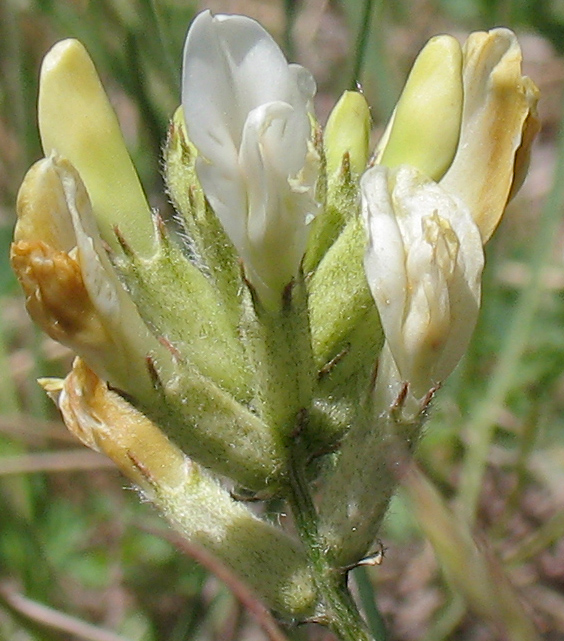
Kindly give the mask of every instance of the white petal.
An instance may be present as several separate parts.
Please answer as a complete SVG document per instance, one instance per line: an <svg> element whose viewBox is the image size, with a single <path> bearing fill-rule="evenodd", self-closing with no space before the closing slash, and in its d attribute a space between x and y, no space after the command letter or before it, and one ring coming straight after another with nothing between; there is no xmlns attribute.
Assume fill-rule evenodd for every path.
<svg viewBox="0 0 564 641"><path fill-rule="evenodd" d="M376 167L365 174L362 193L370 234L370 243L366 258L367 277L381 316L384 332L401 377L410 383L415 396L422 397L434 385L443 381L452 371L465 351L476 322L480 299L480 279L483 266L483 252L479 231L466 207L414 168L404 166L392 171ZM386 299L395 302L384 305Z"/></svg>
<svg viewBox="0 0 564 641"><path fill-rule="evenodd" d="M240 165L246 178L248 201L247 236L242 256L254 276L251 280L255 285L258 278L267 287L279 292L296 273L307 242L307 220L316 212L316 204L312 196L313 184L308 184L298 177L290 181L288 162L280 161L280 147L283 143L286 131L296 111L287 103L275 102L257 108L250 113L245 128L240 153ZM302 157L299 170L305 162Z"/></svg>
<svg viewBox="0 0 564 641"><path fill-rule="evenodd" d="M257 22L242 16L213 16L207 11L197 15L189 31L185 47L183 81L183 105L189 137L198 150L197 173L208 200L243 259L248 275L255 286L275 290L286 285L297 272L305 247L307 233L306 222L314 216L317 206L310 194L310 184L298 177L308 163L308 145L311 129L308 113L315 90L315 83L310 73L298 65L289 65L275 41Z"/></svg>
<svg viewBox="0 0 564 641"><path fill-rule="evenodd" d="M276 42L255 20L241 16L212 16L209 11L204 11L195 18L188 33L184 51L183 84L182 99L189 138L208 161L234 169L237 150L240 146L244 127L248 114L261 105L277 101L286 102L305 114L307 105L316 91L312 75L300 66L288 64ZM294 133L306 138L309 132L309 123L306 116L297 125Z"/></svg>
<svg viewBox="0 0 564 641"><path fill-rule="evenodd" d="M407 292L407 277L405 263L406 257L403 240L395 213L388 184L388 170L380 166L376 166L366 171L361 180L362 211L368 236L368 243L365 257L364 266L370 288L376 303L387 340L396 347L401 340L401 328L405 312ZM395 347L394 352L399 352Z"/></svg>
<svg viewBox="0 0 564 641"><path fill-rule="evenodd" d="M101 346L96 357L88 359L91 364L95 362L101 372L108 362L109 373L104 373L107 379L130 391L128 385L134 382L140 394L145 385L147 390L152 389L152 383L147 373L145 360L146 354L157 351L161 354L163 350L149 332L132 300L121 284L103 246L86 192L79 175L70 164L61 159L54 158L53 162L60 179L74 231L78 256L83 282L98 317L111 340L106 347L107 353L103 354Z"/></svg>

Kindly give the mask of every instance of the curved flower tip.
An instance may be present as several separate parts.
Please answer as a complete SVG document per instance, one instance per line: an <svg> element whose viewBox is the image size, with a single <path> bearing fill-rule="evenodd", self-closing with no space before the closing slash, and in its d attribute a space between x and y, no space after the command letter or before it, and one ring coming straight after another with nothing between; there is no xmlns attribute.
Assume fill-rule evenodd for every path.
<svg viewBox="0 0 564 641"><path fill-rule="evenodd" d="M402 380L409 383L411 394L420 399L449 375L465 352L477 319L480 302L480 281L484 260L480 234L467 207L414 168L405 166L392 170L377 166L366 172L361 180L362 209L369 237L365 266L368 281L380 315L387 343Z"/></svg>
<svg viewBox="0 0 564 641"><path fill-rule="evenodd" d="M490 238L500 221L509 198L516 193L526 174L531 145L539 128L536 108L539 95L535 84L521 72L522 53L515 34L508 29L499 28L486 32L476 32L470 35L463 48L463 70L464 100L460 142L453 163L441 182L445 189L461 198L469 208L480 230L484 244Z"/></svg>
<svg viewBox="0 0 564 641"><path fill-rule="evenodd" d="M248 278L264 302L278 304L282 290L296 275L306 247L309 222L318 210L314 195L318 172L316 155L309 142L311 130L309 114L316 85L310 73L299 65L289 65L272 37L254 20L241 16L212 15L208 10L195 17L187 36L184 54L182 101L189 138L198 151L196 170L205 194L243 261Z"/></svg>
<svg viewBox="0 0 564 641"><path fill-rule="evenodd" d="M154 234L151 212L122 136L117 119L87 51L78 40L69 39L58 42L45 56L41 69L38 105L39 126L42 144L46 156L55 153L68 159L79 172L87 188L96 220L103 238L115 250L120 249L113 229L117 226L131 247L144 256L153 253Z"/></svg>

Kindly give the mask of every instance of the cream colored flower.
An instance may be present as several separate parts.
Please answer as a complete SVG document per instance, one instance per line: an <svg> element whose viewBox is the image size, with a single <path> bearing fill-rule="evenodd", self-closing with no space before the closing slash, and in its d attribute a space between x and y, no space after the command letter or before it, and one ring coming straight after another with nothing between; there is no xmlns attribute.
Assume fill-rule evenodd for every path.
<svg viewBox="0 0 564 641"><path fill-rule="evenodd" d="M420 54L374 160L380 164L367 171L361 181L363 212L369 239L364 268L381 318L387 342L380 363L380 389L388 377L390 389L397 393L402 382L408 382L411 394L419 399L445 380L464 354L476 323L480 302L480 280L483 263L482 247L499 223L507 203L520 184L536 128L537 87L521 73L521 53L515 35L507 29L495 29L487 33L481 31L470 35L461 52L457 41L445 35L434 39Z"/></svg>
<svg viewBox="0 0 564 641"><path fill-rule="evenodd" d="M413 167L403 166L395 170L375 166L366 172L361 181L363 213L369 236L365 265L366 274L379 312L388 347L395 361L402 381L408 381L413 396L420 398L449 375L465 352L476 321L480 304L480 282L484 259L480 235L469 210L462 201L454 197Z"/></svg>
<svg viewBox="0 0 564 641"><path fill-rule="evenodd" d="M19 191L17 204L18 216L11 253L12 264L25 292L27 309L34 320L54 339L66 345L85 358L98 374L120 389L141 395L153 393L153 385L147 368L146 357L151 353L165 354L164 350L150 333L129 296L119 281L101 240L86 189L77 171L69 161L54 155L39 161L29 170Z"/></svg>
<svg viewBox="0 0 564 641"><path fill-rule="evenodd" d="M531 146L539 127L536 109L539 89L521 71L522 53L515 34L504 27L470 34L461 51L457 42L451 36L439 36L432 39L419 55L394 114L378 147L374 162L393 168L403 164L413 165L431 178L440 182L444 189L461 198L468 207L480 230L484 243L489 239L500 221L508 201L520 187L527 170Z"/></svg>
<svg viewBox="0 0 564 641"><path fill-rule="evenodd" d="M182 100L188 133L199 154L196 166L197 174L206 196L242 259L249 280L267 305L278 305L284 287L297 275L308 237L308 224L317 211L314 192L318 172L316 158L309 145L311 129L309 114L316 85L310 73L300 65L289 65L273 39L258 23L248 17L215 15L205 11L198 15L191 25L185 44Z"/></svg>

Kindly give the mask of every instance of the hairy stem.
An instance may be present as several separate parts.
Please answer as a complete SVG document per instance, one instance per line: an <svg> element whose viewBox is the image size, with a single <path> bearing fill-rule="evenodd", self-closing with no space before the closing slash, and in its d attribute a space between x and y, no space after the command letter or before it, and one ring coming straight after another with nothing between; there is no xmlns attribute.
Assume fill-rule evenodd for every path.
<svg viewBox="0 0 564 641"><path fill-rule="evenodd" d="M342 569L331 566L319 538L318 529L318 518L305 473L306 451L298 437L290 455L290 486L288 499L294 516L295 524L308 555L315 584L321 604L315 617L316 621L326 626L342 641L382 641L378 639L373 640L347 588L346 574Z"/></svg>

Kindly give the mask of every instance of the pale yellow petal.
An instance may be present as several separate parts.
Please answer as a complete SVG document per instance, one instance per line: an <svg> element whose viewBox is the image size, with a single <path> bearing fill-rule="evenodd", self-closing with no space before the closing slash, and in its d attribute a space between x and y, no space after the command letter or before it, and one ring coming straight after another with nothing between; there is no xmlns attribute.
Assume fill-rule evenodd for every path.
<svg viewBox="0 0 564 641"><path fill-rule="evenodd" d="M450 169L440 183L446 190L460 197L470 209L479 228L484 243L489 239L499 222L512 191L515 173L518 173L517 184L521 181L531 143L538 128L536 117L537 88L529 78L522 76L521 67L522 55L515 34L506 29L499 28L488 32L477 32L470 35L464 47L464 103L461 134L458 150Z"/></svg>
<svg viewBox="0 0 564 641"><path fill-rule="evenodd" d="M130 246L144 256L151 254L153 247L153 228L150 209L123 139L117 119L90 58L82 44L76 40L70 39L57 43L45 56L41 70L38 109L40 134L46 157L54 152L66 158L75 166L85 183L102 236L112 248L119 249L113 227L118 227Z"/></svg>
<svg viewBox="0 0 564 641"><path fill-rule="evenodd" d="M64 191L61 187L60 177L54 169L54 163L46 159L41 159L34 164L26 174L18 192L17 203L17 221L14 231L14 242L27 241L31 242L40 241L54 249L68 253L76 244L76 239ZM79 196L87 196L84 189Z"/></svg>
<svg viewBox="0 0 564 641"><path fill-rule="evenodd" d="M412 165L434 180L439 180L448 168L454 156L459 138L462 106L462 56L459 43L452 36L442 35L431 39L416 59L391 121L376 152L375 162L391 168L404 164Z"/></svg>
<svg viewBox="0 0 564 641"><path fill-rule="evenodd" d="M171 443L161 430L146 417L113 391L80 359L75 359L71 373L65 379L57 393L57 386L48 378L44 387L56 401L62 413L67 428L89 447L105 454L112 459L124 474L145 490L150 491L157 486L164 490L163 485L174 488L186 480L188 461L179 449Z"/></svg>
<svg viewBox="0 0 564 641"><path fill-rule="evenodd" d="M370 110L365 98L361 92L345 91L331 112L325 128L324 137L324 143L327 162L327 169L329 176L341 168L344 154L348 154L351 170L358 175L363 172L368 162L371 121Z"/></svg>

